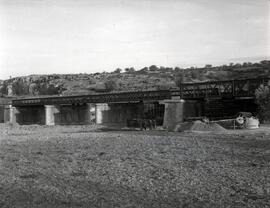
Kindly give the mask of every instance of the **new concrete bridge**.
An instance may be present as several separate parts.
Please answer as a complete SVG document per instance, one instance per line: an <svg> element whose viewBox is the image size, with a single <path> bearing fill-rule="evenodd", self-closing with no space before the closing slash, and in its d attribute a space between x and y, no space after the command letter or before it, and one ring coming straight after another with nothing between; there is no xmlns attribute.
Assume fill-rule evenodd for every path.
<svg viewBox="0 0 270 208"><path fill-rule="evenodd" d="M13 99L11 105L9 105L9 120L11 123L28 124L43 124L47 125L64 124L89 124L94 122L99 124L102 123L120 123L124 124L129 120L135 118L149 118L159 120L166 124L171 121L176 122L180 122L186 117L196 117L200 116L219 117L226 116L226 109L229 114L233 114L238 111L253 111L256 107L254 102L255 90L262 84L266 84L270 78L258 78L256 79L232 80L211 82L191 83L185 83L181 85L179 90L175 90L171 91L167 90L107 93L72 96L54 96L25 98Z"/></svg>

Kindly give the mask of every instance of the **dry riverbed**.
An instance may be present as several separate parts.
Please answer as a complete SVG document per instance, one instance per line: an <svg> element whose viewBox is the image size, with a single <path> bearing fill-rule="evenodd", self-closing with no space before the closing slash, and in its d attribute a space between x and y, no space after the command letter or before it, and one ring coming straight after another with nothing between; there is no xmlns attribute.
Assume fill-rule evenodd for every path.
<svg viewBox="0 0 270 208"><path fill-rule="evenodd" d="M39 126L12 126L0 124L0 207L36 208L41 207L73 207L131 207L161 208L172 207L269 207L270 203L270 129L244 131L240 130L218 133L202 132L170 133L163 131L107 131L96 126L57 126L53 127Z"/></svg>

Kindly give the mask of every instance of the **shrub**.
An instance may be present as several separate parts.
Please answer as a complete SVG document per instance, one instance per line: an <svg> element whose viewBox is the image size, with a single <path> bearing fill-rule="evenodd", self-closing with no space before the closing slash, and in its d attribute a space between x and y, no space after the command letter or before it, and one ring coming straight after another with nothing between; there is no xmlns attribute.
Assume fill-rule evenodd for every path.
<svg viewBox="0 0 270 208"><path fill-rule="evenodd" d="M24 95L28 94L29 91L28 90L29 87L28 87L27 83L22 80L24 79L19 79L19 80L12 83L12 87L14 90L13 94L14 93L16 95Z"/></svg>
<svg viewBox="0 0 270 208"><path fill-rule="evenodd" d="M113 72L116 73L121 73L122 69L118 68Z"/></svg>
<svg viewBox="0 0 270 208"><path fill-rule="evenodd" d="M125 72L130 73L136 72L135 71L134 67L129 67L131 68L125 68Z"/></svg>
<svg viewBox="0 0 270 208"><path fill-rule="evenodd" d="M255 94L256 100L257 105L258 103L259 109L259 116L261 120L261 121L266 122L270 122L270 82L266 85L262 85L256 90Z"/></svg>
<svg viewBox="0 0 270 208"><path fill-rule="evenodd" d="M0 87L0 91L1 95L7 94L7 84L4 82Z"/></svg>
<svg viewBox="0 0 270 208"><path fill-rule="evenodd" d="M169 90L174 86L173 83L161 82L157 84L156 89L157 90Z"/></svg>
<svg viewBox="0 0 270 208"><path fill-rule="evenodd" d="M156 65L152 65L149 67L149 71L158 71L159 69Z"/></svg>
<svg viewBox="0 0 270 208"><path fill-rule="evenodd" d="M118 84L116 80L108 80L104 82L106 90L107 91L112 91L117 89L118 88Z"/></svg>

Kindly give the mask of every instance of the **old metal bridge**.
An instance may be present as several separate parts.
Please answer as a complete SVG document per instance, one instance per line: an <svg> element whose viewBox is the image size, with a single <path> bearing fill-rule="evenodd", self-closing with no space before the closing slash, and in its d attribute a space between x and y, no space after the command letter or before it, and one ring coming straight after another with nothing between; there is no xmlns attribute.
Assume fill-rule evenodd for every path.
<svg viewBox="0 0 270 208"><path fill-rule="evenodd" d="M168 90L163 90L159 91L133 91L129 92L107 93L93 94L87 95L69 96L65 96L43 97L38 97L18 99L13 100L12 103L13 106L42 105L68 104L91 103L102 103L125 102L130 102L148 100L159 100L170 99L171 97L171 92Z"/></svg>
<svg viewBox="0 0 270 208"><path fill-rule="evenodd" d="M185 83L180 86L180 90L176 90L142 91L120 92L114 93L106 93L85 95L71 96L38 97L16 99L12 100L12 106L28 106L37 105L68 104L91 103L101 103L124 102L128 102L154 100L159 100L170 99L174 96L179 96L183 99L200 99L218 97L244 97L253 98L255 94L255 90L262 84L265 84L269 82L270 78L269 77L265 78L249 79L237 80L215 81L210 82L192 83Z"/></svg>
<svg viewBox="0 0 270 208"><path fill-rule="evenodd" d="M267 84L269 82L270 78L270 77L266 78L247 79L237 80L216 81L197 83L186 83L181 85L180 88L180 94L181 98L186 99L208 98L217 97L248 97L252 98L255 96L255 92L258 87L263 84Z"/></svg>

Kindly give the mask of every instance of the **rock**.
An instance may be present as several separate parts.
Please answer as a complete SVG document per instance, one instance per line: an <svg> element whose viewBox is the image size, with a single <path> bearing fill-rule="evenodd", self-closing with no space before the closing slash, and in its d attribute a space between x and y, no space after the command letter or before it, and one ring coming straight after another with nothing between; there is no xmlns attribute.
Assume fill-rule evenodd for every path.
<svg viewBox="0 0 270 208"><path fill-rule="evenodd" d="M13 89L12 85L8 85L7 88L7 95L9 96L13 96L14 95L13 90Z"/></svg>

